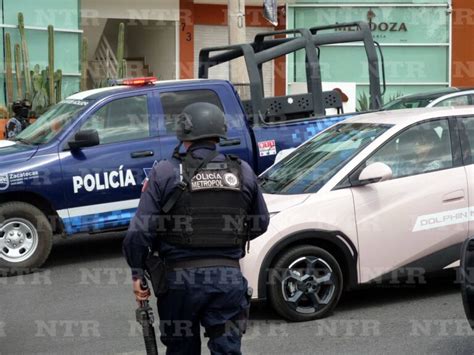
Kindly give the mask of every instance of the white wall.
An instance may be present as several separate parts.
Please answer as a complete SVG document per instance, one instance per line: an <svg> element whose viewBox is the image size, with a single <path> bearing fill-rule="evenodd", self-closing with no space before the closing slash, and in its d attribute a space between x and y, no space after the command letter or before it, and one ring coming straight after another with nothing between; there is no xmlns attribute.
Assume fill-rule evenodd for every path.
<svg viewBox="0 0 474 355"><path fill-rule="evenodd" d="M107 19L102 18L98 18L93 22L83 21L82 30L83 28L85 38L87 38L88 42L88 60L94 60L94 55L100 40L106 24Z"/></svg>
<svg viewBox="0 0 474 355"><path fill-rule="evenodd" d="M145 57L146 61L154 75L160 80L165 80L176 79L176 47L178 40L176 37L176 28L177 22L167 21L152 21L146 26L139 25L126 27L126 46L125 57Z"/></svg>
<svg viewBox="0 0 474 355"><path fill-rule="evenodd" d="M142 20L179 21L179 0L98 0L81 0L81 14L82 18L87 18L91 19L98 18L109 18L132 19L139 21Z"/></svg>

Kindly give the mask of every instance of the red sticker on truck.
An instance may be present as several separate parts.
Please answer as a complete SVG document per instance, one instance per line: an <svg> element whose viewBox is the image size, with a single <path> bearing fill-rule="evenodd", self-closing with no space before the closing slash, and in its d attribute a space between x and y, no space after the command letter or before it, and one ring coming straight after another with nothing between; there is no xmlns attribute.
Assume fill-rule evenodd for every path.
<svg viewBox="0 0 474 355"><path fill-rule="evenodd" d="M259 154L261 157L264 156L276 155L276 145L275 140L270 140L266 141L258 142Z"/></svg>

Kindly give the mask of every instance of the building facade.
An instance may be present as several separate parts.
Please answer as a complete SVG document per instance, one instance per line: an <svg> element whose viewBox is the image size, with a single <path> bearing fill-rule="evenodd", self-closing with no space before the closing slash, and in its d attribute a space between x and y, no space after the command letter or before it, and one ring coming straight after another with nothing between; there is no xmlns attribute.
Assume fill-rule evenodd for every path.
<svg viewBox="0 0 474 355"><path fill-rule="evenodd" d="M180 4L178 0L136 0L132 2L125 0L81 0L81 12L82 28L89 44L88 56L89 64L89 87L97 86L101 79L114 76L113 68L117 66L116 60L119 28L120 22L125 24L125 34L124 57L127 62L127 76L155 76L162 80L176 79L179 75L179 49L177 45L179 41L179 32Z"/></svg>
<svg viewBox="0 0 474 355"><path fill-rule="evenodd" d="M88 39L89 87L98 86L101 78L113 76L110 71L115 65L119 23L125 23L125 58L127 62L127 73L131 76L154 75L161 80L197 77L198 51L204 47L228 44L227 11L226 0L135 0L132 5L128 0L41 0L26 0L18 1L0 0L2 15L0 22L3 34L0 46L5 57L4 39L7 32L11 34L13 44L19 43L17 24L18 11L24 13L30 58L30 70L38 63L43 70L47 65L47 25L52 24L55 29L56 44L55 67L63 71L63 96L79 90L80 72L80 46L82 35ZM279 1L278 29L305 27L362 20L370 23L374 39L380 43L384 57L387 87L384 97L385 101L402 94L418 92L449 86L474 86L474 47L469 43L474 34L474 2L470 0L295 0L287 3ZM367 92L368 80L363 48L359 43L321 47L320 56L323 80L327 82L349 83L355 85L357 98ZM297 92L305 80L303 58L300 52L277 60L264 66L265 96L282 95L289 92ZM259 32L276 29L263 17L261 0L247 0L244 15L248 42ZM210 77L229 79L229 65L222 65L210 70ZM5 60L1 64L0 104L5 103Z"/></svg>
<svg viewBox="0 0 474 355"><path fill-rule="evenodd" d="M421 92L444 87L451 85L452 42L451 37L452 12L450 0L418 0L414 1L400 0L358 0L357 2L346 0L329 0L319 1L299 0L294 4L288 5L287 24L289 28L308 27L359 21L365 21L369 23L374 40L379 43L383 54L386 80L387 85L383 101L388 101L403 94ZM355 84L358 102L368 95L368 77L367 62L364 49L361 43L324 46L320 47L320 56L323 82L347 82ZM288 90L292 93L292 87L305 80L304 65L304 57L296 53L288 59ZM350 31L350 27L344 27L334 31Z"/></svg>

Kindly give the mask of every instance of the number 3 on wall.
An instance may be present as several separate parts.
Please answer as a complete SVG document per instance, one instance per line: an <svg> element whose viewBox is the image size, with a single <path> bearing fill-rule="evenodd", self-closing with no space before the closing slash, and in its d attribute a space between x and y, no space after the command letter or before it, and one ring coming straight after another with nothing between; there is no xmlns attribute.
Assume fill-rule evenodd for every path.
<svg viewBox="0 0 474 355"><path fill-rule="evenodd" d="M191 31L190 33L189 31L185 33L185 40L189 42L190 41L192 40L192 36ZM181 31L184 32L186 27L186 25L183 21L181 24Z"/></svg>

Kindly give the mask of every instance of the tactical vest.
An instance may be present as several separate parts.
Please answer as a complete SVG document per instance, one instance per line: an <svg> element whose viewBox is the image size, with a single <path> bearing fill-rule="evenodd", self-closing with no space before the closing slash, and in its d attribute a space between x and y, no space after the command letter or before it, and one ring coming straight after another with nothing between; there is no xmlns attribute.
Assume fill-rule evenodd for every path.
<svg viewBox="0 0 474 355"><path fill-rule="evenodd" d="M191 153L186 154L182 160L180 168L182 180L172 193L162 210L158 225L158 237L169 244L197 248L232 247L242 247L248 237L247 228L247 213L250 205L245 201L242 189L242 178L240 161L237 157L229 156L222 162L211 162L219 153L214 152L204 159L197 158Z"/></svg>

